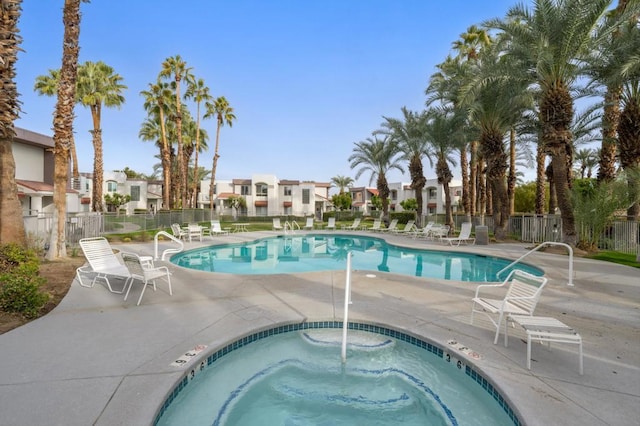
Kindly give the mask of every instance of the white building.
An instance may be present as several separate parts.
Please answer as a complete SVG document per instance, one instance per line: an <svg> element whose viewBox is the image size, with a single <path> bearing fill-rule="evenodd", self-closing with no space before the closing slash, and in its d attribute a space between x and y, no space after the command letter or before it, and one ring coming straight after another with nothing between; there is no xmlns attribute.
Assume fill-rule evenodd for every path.
<svg viewBox="0 0 640 426"><path fill-rule="evenodd" d="M227 200L233 196L242 196L246 201L247 207L237 212L241 215L254 216L278 216L283 215L306 216L314 216L320 220L322 213L328 210L331 205L329 194L330 184L309 181L289 180L279 180L275 175L263 174L257 174L248 179L215 180L214 197L214 208L219 215L231 215L235 213ZM198 196L198 206L202 208L210 208L209 196L210 180L203 180L201 184L201 190Z"/></svg>
<svg viewBox="0 0 640 426"><path fill-rule="evenodd" d="M445 214L445 196L444 187L438 184L437 179L428 179L422 192L423 198L423 214L428 215ZM352 210L361 212L365 215L371 215L375 210L371 202L372 196L378 195L378 190L374 188L360 187L348 188L353 200L352 205ZM409 183L398 182L388 184L390 190L389 201L389 212L401 212L403 209L400 203L408 199L415 198L415 191L411 189ZM449 185L451 199L452 209L454 213L460 208L459 204L462 196L462 185L460 180L452 180Z"/></svg>

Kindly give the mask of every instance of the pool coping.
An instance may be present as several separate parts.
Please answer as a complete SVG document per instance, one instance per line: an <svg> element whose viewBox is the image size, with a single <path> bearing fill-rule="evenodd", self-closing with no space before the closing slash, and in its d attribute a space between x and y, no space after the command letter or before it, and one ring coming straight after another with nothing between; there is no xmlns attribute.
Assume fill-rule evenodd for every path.
<svg viewBox="0 0 640 426"><path fill-rule="evenodd" d="M458 369L464 368L464 374L473 382L479 385L481 389L488 393L511 420L514 426L522 426L521 415L510 399L500 390L500 386L493 381L490 376L478 366L458 352L448 349L443 345L428 338L403 331L392 329L387 325L380 323L375 324L349 321L347 326L348 330L363 331L390 337L408 343L431 353L446 362L455 362ZM288 322L276 325L270 328L261 328L206 352L191 355L183 377L177 380L173 387L168 391L166 397L159 405L152 425L157 425L160 420L175 399L184 391L188 389L189 383L219 359L253 342L276 335L305 330L330 329L343 329L343 321L330 320L306 321L299 323Z"/></svg>

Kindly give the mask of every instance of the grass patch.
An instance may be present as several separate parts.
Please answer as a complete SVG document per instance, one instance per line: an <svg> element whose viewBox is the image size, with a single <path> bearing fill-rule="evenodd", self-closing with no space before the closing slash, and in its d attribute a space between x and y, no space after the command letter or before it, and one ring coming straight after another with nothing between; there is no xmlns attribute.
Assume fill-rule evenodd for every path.
<svg viewBox="0 0 640 426"><path fill-rule="evenodd" d="M640 263L636 261L636 255L617 252L606 251L593 254L587 256L588 258L610 262L620 264L637 268L640 268Z"/></svg>

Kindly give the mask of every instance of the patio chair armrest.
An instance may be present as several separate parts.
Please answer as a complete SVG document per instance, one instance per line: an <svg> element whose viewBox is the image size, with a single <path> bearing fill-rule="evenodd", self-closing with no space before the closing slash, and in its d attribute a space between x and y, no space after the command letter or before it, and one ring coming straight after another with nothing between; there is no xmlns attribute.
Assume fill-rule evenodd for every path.
<svg viewBox="0 0 640 426"><path fill-rule="evenodd" d="M504 283L500 283L498 284L486 284L478 285L476 289L475 296L475 298L478 298L480 290L483 288L490 288L488 287L494 288L503 287L504 285Z"/></svg>

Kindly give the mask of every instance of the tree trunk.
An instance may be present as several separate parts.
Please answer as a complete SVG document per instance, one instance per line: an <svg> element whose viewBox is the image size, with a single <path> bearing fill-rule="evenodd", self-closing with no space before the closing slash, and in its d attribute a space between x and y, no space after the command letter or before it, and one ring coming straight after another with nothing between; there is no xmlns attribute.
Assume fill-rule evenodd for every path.
<svg viewBox="0 0 640 426"><path fill-rule="evenodd" d="M630 222L638 220L640 213L640 207L639 203L640 193L640 182L638 182L638 174L640 174L640 104L637 100L630 97L620 115L619 132L620 158L620 163L622 167L627 173L628 190L630 198L630 204L627 210L627 218Z"/></svg>
<svg viewBox="0 0 640 426"><path fill-rule="evenodd" d="M470 168L469 191L469 210L472 217L476 215L476 190L478 182L477 181L477 172L476 168L477 164L477 141L472 141L470 145Z"/></svg>
<svg viewBox="0 0 640 426"><path fill-rule="evenodd" d="M222 125L222 117L218 115L217 121L216 140L213 159L211 179L209 191L209 198L210 204L211 216L213 219L214 209L214 198L215 180L217 165L218 158L220 157L218 153L219 147L219 139L220 129Z"/></svg>
<svg viewBox="0 0 640 426"><path fill-rule="evenodd" d="M26 243L22 206L18 196L17 184L15 178L16 168L12 150L13 140L15 135L14 122L18 116L19 108L17 88L14 80L16 75L15 68L19 46L21 39L17 25L21 12L21 0L3 1L0 11L0 23L2 30L0 34L0 57L5 62L0 64L0 82L1 86L0 95L0 134L0 244L15 243L24 247Z"/></svg>
<svg viewBox="0 0 640 426"><path fill-rule="evenodd" d="M513 127L510 131L510 141L509 148L510 146L509 165L509 171L507 183L507 194L509 206L509 214L512 215L515 213L515 201L516 173L516 133Z"/></svg>
<svg viewBox="0 0 640 426"><path fill-rule="evenodd" d="M464 146L460 149L460 163L462 182L462 204L466 220L467 221L471 221L470 203L469 186L470 188L469 173L469 162L467 158L467 152L466 145L462 145Z"/></svg>
<svg viewBox="0 0 640 426"><path fill-rule="evenodd" d="M557 214L558 204L558 199L556 191L554 178L553 173L551 162L547 167L545 171L546 180L549 184L549 207L548 214Z"/></svg>
<svg viewBox="0 0 640 426"><path fill-rule="evenodd" d="M412 179L411 188L413 189L417 204L417 213L416 224L418 227L422 227L423 201L422 191L427 182L424 176L421 157L419 156L413 156L411 160L409 168L410 170L410 175Z"/></svg>
<svg viewBox="0 0 640 426"><path fill-rule="evenodd" d="M547 157L542 140L540 139L537 146L536 163L536 184L535 207L535 214L540 215L544 214L545 202L545 162Z"/></svg>
<svg viewBox="0 0 640 426"><path fill-rule="evenodd" d="M494 220L493 227L494 235L498 241L502 241L506 238L507 228L509 217L509 203L506 178L507 162L508 157L504 149L503 136L499 131L483 131L480 138L480 150L486 161L487 188L490 188L491 196L486 198L491 201L491 213Z"/></svg>
<svg viewBox="0 0 640 426"><path fill-rule="evenodd" d="M79 50L80 16L80 0L65 0L63 15L64 31L62 64L58 89L58 96L53 123L54 131L54 201L55 209L52 223L50 245L46 258L52 260L62 257L66 257L65 234L66 206L66 192L68 180L69 160L69 152L73 139L73 127L77 70Z"/></svg>
<svg viewBox="0 0 640 426"><path fill-rule="evenodd" d="M92 211L96 212L103 212L103 186L104 182L103 175L103 149L101 133L101 110L100 105L92 105L90 108L92 113L93 129L90 133L92 133L92 140L94 152L93 175Z"/></svg>

